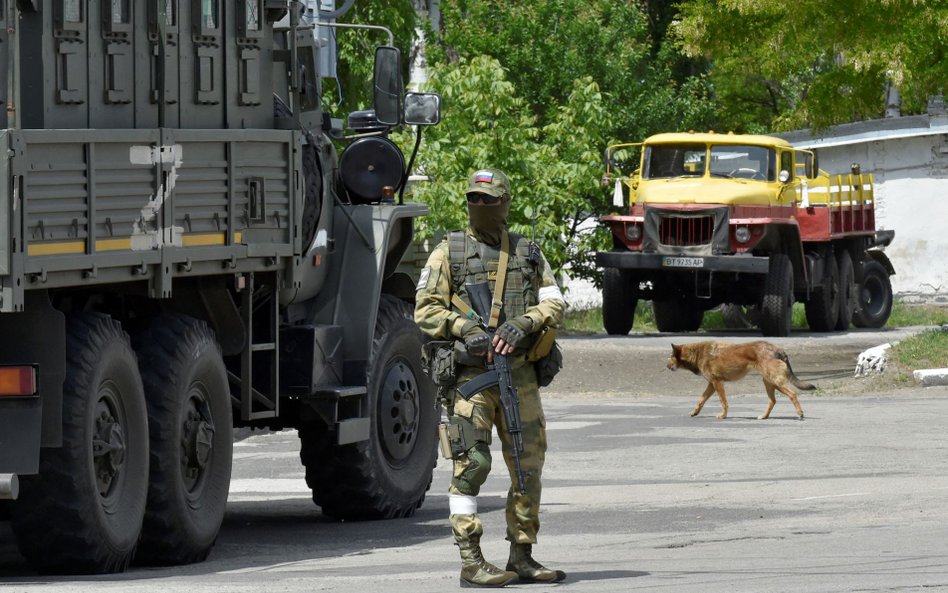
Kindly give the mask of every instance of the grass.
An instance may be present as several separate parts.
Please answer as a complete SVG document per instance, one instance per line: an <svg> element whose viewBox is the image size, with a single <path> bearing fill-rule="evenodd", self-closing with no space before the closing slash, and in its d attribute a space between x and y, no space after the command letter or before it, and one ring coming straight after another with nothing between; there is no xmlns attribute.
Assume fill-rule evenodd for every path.
<svg viewBox="0 0 948 593"><path fill-rule="evenodd" d="M932 305L917 305L895 302L886 327L900 327L934 325L942 325L948 323L948 307ZM601 307L580 310L568 310L563 328L568 332L587 335L604 332ZM646 332L657 331L650 302L639 300L634 317L633 331ZM725 329L723 318L717 310L706 311L701 327L708 330ZM795 303L793 309L792 329L807 330L804 306L800 303Z"/></svg>

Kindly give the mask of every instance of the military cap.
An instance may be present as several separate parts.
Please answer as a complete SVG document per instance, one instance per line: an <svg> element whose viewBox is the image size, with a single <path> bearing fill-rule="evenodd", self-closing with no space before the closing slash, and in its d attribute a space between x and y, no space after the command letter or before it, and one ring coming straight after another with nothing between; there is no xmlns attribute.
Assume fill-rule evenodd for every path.
<svg viewBox="0 0 948 593"><path fill-rule="evenodd" d="M510 186L508 178L503 172L498 169L489 168L476 171L471 177L469 185L466 194L477 193L482 193L500 198L506 197L510 198Z"/></svg>

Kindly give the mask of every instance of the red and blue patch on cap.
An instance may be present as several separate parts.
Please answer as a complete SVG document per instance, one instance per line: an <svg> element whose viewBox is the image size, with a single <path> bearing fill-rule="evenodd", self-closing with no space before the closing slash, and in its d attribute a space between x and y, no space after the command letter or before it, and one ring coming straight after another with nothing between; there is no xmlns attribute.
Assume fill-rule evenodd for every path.
<svg viewBox="0 0 948 593"><path fill-rule="evenodd" d="M491 184L493 181L493 173L489 171L477 171L474 176L474 183L486 183Z"/></svg>

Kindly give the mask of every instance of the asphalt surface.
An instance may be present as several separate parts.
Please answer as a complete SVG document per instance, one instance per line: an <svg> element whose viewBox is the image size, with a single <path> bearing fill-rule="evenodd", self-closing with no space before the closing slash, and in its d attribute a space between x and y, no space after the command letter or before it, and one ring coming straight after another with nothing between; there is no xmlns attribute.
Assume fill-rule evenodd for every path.
<svg viewBox="0 0 948 593"><path fill-rule="evenodd" d="M861 394L851 366L815 351L864 350L881 336L843 334L829 347L822 337L798 336L781 340L802 379L835 382L831 390L803 393L804 421L795 420L790 403L781 395L770 421L756 420L767 401L757 380L746 379L730 388L730 418L720 422L715 399L697 419L687 416L703 386L696 376L662 370L669 337L566 338L567 364L595 353L638 370L632 373L584 362L563 373L544 395L549 439L537 559L569 573L567 581L556 586L518 585L514 589L610 592L639 590L712 593L791 592L948 591L948 449L943 420L948 414L948 387L909 388L887 393ZM135 567L125 574L93 577L36 576L17 554L7 524L0 520L0 591L310 592L314 591L418 593L457 590L459 561L447 524L449 465L440 459L427 500L413 518L382 522L340 523L322 518L304 485L295 432L257 433L236 443L234 472L227 516L217 545L207 561L192 566L161 568ZM478 498L485 526L484 555L499 565L506 560L503 511L508 479L495 470ZM821 358L826 367L813 370L809 357ZM676 343L708 336L675 336Z"/></svg>

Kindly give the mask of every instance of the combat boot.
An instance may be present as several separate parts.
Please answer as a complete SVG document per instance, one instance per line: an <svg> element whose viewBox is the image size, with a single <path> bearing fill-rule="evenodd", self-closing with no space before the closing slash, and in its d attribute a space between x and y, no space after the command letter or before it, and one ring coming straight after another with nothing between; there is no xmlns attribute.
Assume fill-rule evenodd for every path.
<svg viewBox="0 0 948 593"><path fill-rule="evenodd" d="M461 588L474 587L504 587L516 579L516 573L502 570L484 559L479 545L479 537L471 537L465 541L458 542L461 556L462 566L460 576L460 584Z"/></svg>
<svg viewBox="0 0 948 593"><path fill-rule="evenodd" d="M566 578L565 572L547 568L532 558L532 544L520 544L512 542L510 548L510 554L506 569L515 572L522 583L552 583L561 581Z"/></svg>

